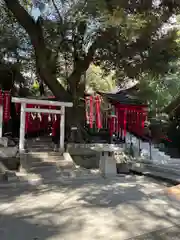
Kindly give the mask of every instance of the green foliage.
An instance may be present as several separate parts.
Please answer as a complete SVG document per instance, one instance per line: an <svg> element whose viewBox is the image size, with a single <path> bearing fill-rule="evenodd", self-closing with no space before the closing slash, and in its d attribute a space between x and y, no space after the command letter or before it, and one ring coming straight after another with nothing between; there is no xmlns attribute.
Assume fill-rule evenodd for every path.
<svg viewBox="0 0 180 240"><path fill-rule="evenodd" d="M18 25L16 20L11 13L5 6L1 0L0 7L0 36L1 34L0 43L0 83L1 87L9 90L13 86L14 82L22 85L26 84L25 80L21 73L26 70L27 70L27 66L30 66L32 61L29 57L31 53L32 48L29 44L29 40L24 30ZM32 65L30 68L32 69Z"/></svg>
<svg viewBox="0 0 180 240"><path fill-rule="evenodd" d="M86 87L88 91L88 89L92 89L94 91L110 92L115 88L116 84L114 79L113 78L113 74L107 75L109 76L104 76L103 72L100 67L96 67L95 65L91 65L87 72L86 77Z"/></svg>
<svg viewBox="0 0 180 240"><path fill-rule="evenodd" d="M152 115L154 115L158 112L159 112L167 105L179 95L180 89L180 62L178 61L170 64L171 67L167 74L157 77L151 75L147 75L143 76L142 77L140 81L140 91L138 92L138 96L142 99L148 101L150 109Z"/></svg>
<svg viewBox="0 0 180 240"><path fill-rule="evenodd" d="M127 76L132 78L141 76L142 73L149 72L156 74L163 74L167 72L169 61L175 60L180 54L180 50L176 40L178 38L176 31L171 31L165 34L161 31L163 24L167 22L172 14L172 9L167 7L166 3L156 6L153 5L152 1L147 0L140 3L136 1L111 1L111 11L107 7L107 3L105 0L93 1L78 1L71 2L67 0L65 1L54 1L58 12L58 22L46 21L44 23L45 30L48 42L55 52L59 51L58 66L63 66L58 69L61 75L66 61L69 76L75 67L74 62L84 58L90 46L94 44L95 50L92 62L97 65L101 65L106 72L116 71L117 79L120 76ZM179 9L175 4L173 10ZM101 40L97 41L98 37Z"/></svg>
<svg viewBox="0 0 180 240"><path fill-rule="evenodd" d="M55 0L49 2L49 8L52 15L56 17L56 21L48 20L47 15L43 15L36 25L32 21L23 29L23 21L21 20L20 24L13 18L14 24L10 24L7 31L11 31L9 34L12 39L13 48L18 49L23 46L25 50L23 55L21 49L16 57L20 63L23 70L30 68L34 73L42 74L37 65L37 58L32 51L32 39L34 39L34 31L37 35L42 30L42 37L47 51L41 53L48 62L48 67L51 71L52 76L56 75L63 83L66 81L67 90L74 86L79 87L80 80L83 75L92 64L100 66L104 74L108 75L115 72L117 80L122 81L127 77L141 79L143 75L153 76L153 81L159 80L159 74L168 74L169 63L175 61L180 55L180 47L177 40L178 36L177 31L169 31L165 34L162 30L163 24L168 22L170 17L179 11L179 7L177 1L165 0L158 4L150 0L139 1L133 0L129 1L125 0L120 1L118 0L102 0L94 1L78 0L74 1L66 0ZM108 91L114 84L111 79L107 81L88 72L88 76L90 84L95 89L103 88ZM20 3L27 11L31 4L27 0ZM3 5L5 12L9 12L7 8L13 3L9 0L5 0L6 5ZM151 86L147 83L150 92L154 88L154 85ZM23 56L28 56L27 60L22 60ZM72 84L72 75L74 79L75 84ZM15 39L13 33L17 33ZM11 17L6 19L7 23ZM15 12L17 17L19 12ZM6 48L6 52L11 51ZM14 0L15 3L20 1Z"/></svg>

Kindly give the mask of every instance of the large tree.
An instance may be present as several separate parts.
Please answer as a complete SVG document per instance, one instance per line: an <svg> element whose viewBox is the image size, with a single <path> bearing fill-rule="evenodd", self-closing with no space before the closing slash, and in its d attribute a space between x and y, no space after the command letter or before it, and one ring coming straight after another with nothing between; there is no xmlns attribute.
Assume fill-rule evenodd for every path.
<svg viewBox="0 0 180 240"><path fill-rule="evenodd" d="M107 73L113 70L116 74L117 78L122 81L125 75L132 78L137 78L146 72L159 73L167 72L169 60L173 61L179 54L179 49L176 43L176 31L164 32L162 30L164 23L168 23L171 16L179 10L178 1L165 0L157 1L147 0L141 1L133 0L129 1L125 0L100 0L96 1L78 0L55 0L49 1L49 8L54 19L43 16L36 22L28 12L28 9L32 6L31 1L4 0L5 5L17 22L25 31L33 48L35 59L37 73L43 82L48 86L55 96L62 100L70 100L74 102L75 111L70 112L75 115L70 118L76 121L76 116L82 116L82 114L78 114L80 105L79 100L83 98L85 86L82 77L92 63L101 66ZM57 80L60 75L66 82L65 87Z"/></svg>

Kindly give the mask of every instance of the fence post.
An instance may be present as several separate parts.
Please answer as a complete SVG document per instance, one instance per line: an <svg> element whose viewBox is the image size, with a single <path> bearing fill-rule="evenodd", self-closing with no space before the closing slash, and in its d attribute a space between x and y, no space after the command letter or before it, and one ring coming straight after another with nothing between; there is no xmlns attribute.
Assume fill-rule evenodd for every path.
<svg viewBox="0 0 180 240"><path fill-rule="evenodd" d="M130 132L130 143L132 143L132 136Z"/></svg>
<svg viewBox="0 0 180 240"><path fill-rule="evenodd" d="M138 138L138 143L139 153L139 157L141 154L141 149L140 138Z"/></svg>
<svg viewBox="0 0 180 240"><path fill-rule="evenodd" d="M25 111L26 105L25 103L21 103L21 109L20 124L20 135L19 146L19 150L21 154L24 150L25 138L25 115L26 115Z"/></svg>
<svg viewBox="0 0 180 240"><path fill-rule="evenodd" d="M0 105L0 138L2 138L3 130L3 105Z"/></svg>
<svg viewBox="0 0 180 240"><path fill-rule="evenodd" d="M149 142L149 148L150 156L150 160L152 160L152 150L151 146L152 148L151 139Z"/></svg>
<svg viewBox="0 0 180 240"><path fill-rule="evenodd" d="M65 108L63 105L61 108L61 112L60 127L60 150L64 151L64 146L65 132Z"/></svg>

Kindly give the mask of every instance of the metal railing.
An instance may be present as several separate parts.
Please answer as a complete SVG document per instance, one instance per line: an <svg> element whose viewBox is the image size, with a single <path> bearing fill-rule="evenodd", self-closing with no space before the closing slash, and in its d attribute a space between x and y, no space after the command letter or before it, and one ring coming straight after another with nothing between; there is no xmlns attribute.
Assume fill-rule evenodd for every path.
<svg viewBox="0 0 180 240"><path fill-rule="evenodd" d="M142 152L141 146L141 142L143 139L146 140L149 144L149 157L151 161L152 159L152 142L151 138L150 138L143 136L144 137L137 136L135 135L131 132L129 132L130 134L130 143L132 146L132 136L133 134L135 136L138 141L138 153L140 157L141 155L141 150Z"/></svg>

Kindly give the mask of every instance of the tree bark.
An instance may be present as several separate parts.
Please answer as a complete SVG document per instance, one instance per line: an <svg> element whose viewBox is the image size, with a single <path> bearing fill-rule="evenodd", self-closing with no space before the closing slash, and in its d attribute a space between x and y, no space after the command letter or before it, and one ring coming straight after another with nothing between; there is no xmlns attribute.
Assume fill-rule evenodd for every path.
<svg viewBox="0 0 180 240"><path fill-rule="evenodd" d="M69 108L66 109L66 120L67 134L66 139L67 137L68 141L72 141L72 143L74 139L70 138L72 137L71 133L72 133L71 129L72 125L73 127L77 127L77 131L75 136L75 140L78 142L82 142L84 137L83 136L83 131L85 123L85 108L84 93L84 89L79 87L82 73L81 75L80 73L78 74L73 74L70 76L69 87L69 91L71 94L72 98L73 106L71 109ZM85 85L85 81L81 84Z"/></svg>

